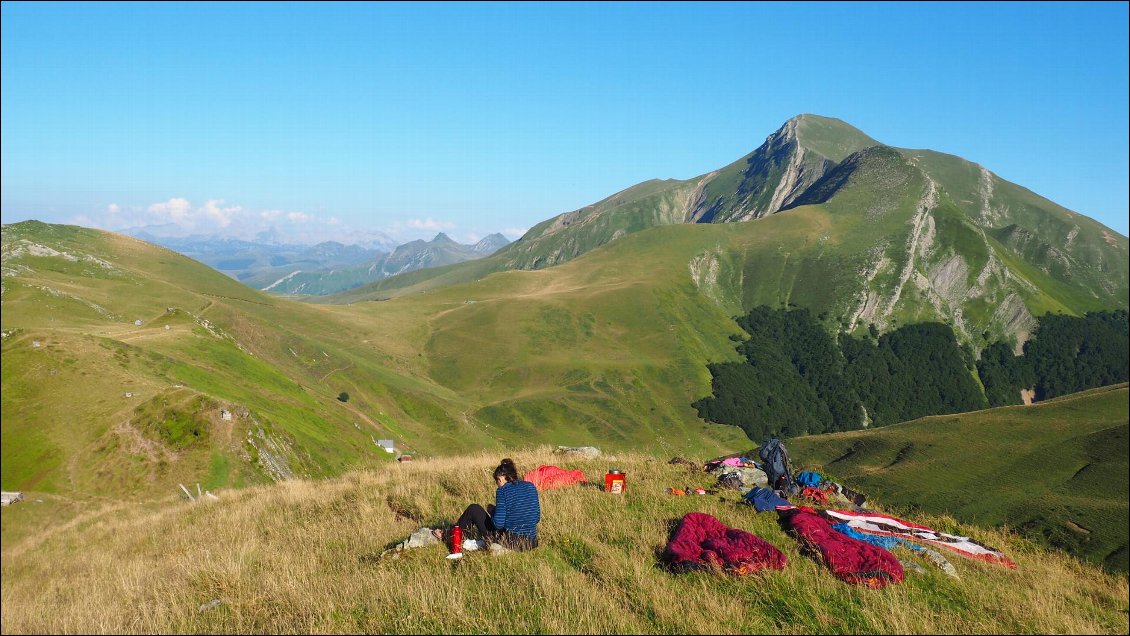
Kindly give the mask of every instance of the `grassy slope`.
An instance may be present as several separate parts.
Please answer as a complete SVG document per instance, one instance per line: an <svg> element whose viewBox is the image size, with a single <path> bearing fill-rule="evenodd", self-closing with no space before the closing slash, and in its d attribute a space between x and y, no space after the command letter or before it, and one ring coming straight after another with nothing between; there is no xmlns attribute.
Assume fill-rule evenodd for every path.
<svg viewBox="0 0 1130 636"><path fill-rule="evenodd" d="M590 206L549 219L533 227L519 240L507 246L494 255L498 264L506 269L540 269L562 263L626 235L660 225L685 223L686 208L698 181L694 179L685 181L669 179L647 181L615 194Z"/></svg>
<svg viewBox="0 0 1130 636"><path fill-rule="evenodd" d="M220 493L220 501L195 505L172 499L145 505L116 503L85 505L50 496L2 509L2 632L6 633L199 632L215 633L327 632L382 633L1120 633L1127 632L1127 581L1013 536L961 525L950 519L917 514L914 519L945 531L964 533L1003 550L1020 565L1016 571L952 556L961 580L951 579L914 556L926 574L908 572L906 582L877 592L837 581L778 528L774 516L737 505L737 493L703 497L672 497L663 493L668 486L708 485L709 477L638 453L581 462L567 462L543 449L514 455L521 471L545 462L583 470L596 479L612 461L627 472L629 488L622 497L579 486L542 493L541 547L533 552L498 556L471 553L454 569L440 546L417 550L396 561L379 555L418 527L453 519L469 501L490 501L489 471L499 459L495 454L415 462L314 483L305 481ZM777 546L790 559L786 570L738 578L707 573L672 575L656 566L673 524L690 511L708 512L728 525L749 530Z"/></svg>
<svg viewBox="0 0 1130 636"><path fill-rule="evenodd" d="M814 290L824 301L809 308L833 313L845 327L862 328L872 321L883 331L910 322L935 319L950 322L963 340L978 348L999 338L1025 340L1036 316L1051 311L1070 313L1124 306L1130 301L1130 243L1122 236L958 157L926 150L888 148L839 120L804 114L795 120L797 138L814 162L825 156L858 172L820 197L803 196L835 217L834 233L804 237L806 241L833 245L824 264L809 256L811 272L773 281L765 273L790 268L789 259L800 257L796 243L786 238L767 250L737 256L743 286L764 287L780 281L779 297L791 299L794 290ZM774 191L791 144L767 144L750 155L712 173L693 179L644 182L586 208L547 220L498 255L475 264L414 273L355 290L330 302L346 302L416 293L444 285L471 282L488 274L514 268L542 268L572 259L610 241L624 241L623 233L643 231L656 224L681 223L678 211L699 200L698 209L722 200L727 210L750 197L760 200ZM937 204L922 219L915 214L929 181L937 185ZM747 158L770 165L767 172L746 183ZM876 310L860 315L859 308L874 301ZM700 184L706 184L702 194L691 193Z"/></svg>
<svg viewBox="0 0 1130 636"><path fill-rule="evenodd" d="M719 243L744 250L730 253L729 265L737 274L735 294L742 299L740 311L755 304L754 297L770 296L774 302L791 302L833 315L830 328L864 329L872 321L882 330L927 319L950 322L963 340L978 347L1003 338L1026 337L1032 318L1018 318L1001 307L1022 311L1021 302L1034 316L1053 311L1078 314L1093 309L1127 306L1126 239L1103 233L1100 225L1058 208L1049 212L1018 194L1021 189L992 177L996 184L987 200L994 215L1009 214L1035 228L1008 235L1024 239L1021 245L1003 244L997 234L982 227L978 187L979 167L951 156L877 146L851 156L833 171L844 179L820 182L798 203L807 204L748 224L734 224ZM419 272L331 299L338 302L411 295L447 285L471 282L516 265L503 254L472 264ZM600 203L618 205L590 217L588 224L627 223L648 206L660 206L653 191L666 185L657 181L629 196ZM529 258L551 257L559 252L542 250L547 241L566 244L592 234L584 219L545 238L515 243L511 250L529 250ZM782 217L823 215L833 222L804 235L787 234L746 247L748 235L780 232ZM626 246L633 234L615 240L624 258L668 259L668 254L638 254ZM917 213L931 179L938 184L937 202L926 214ZM1073 244L1073 257L1051 246ZM638 233L666 232L668 228L651 228ZM677 232L694 232L679 224Z"/></svg>
<svg viewBox="0 0 1130 636"><path fill-rule="evenodd" d="M1128 407L1126 384L1086 392L1031 406L1007 407L957 415L930 417L880 429L792 439L788 445L797 467L824 471L857 486L884 505L953 516L969 523L1007 527L1123 573L1127 571L1128 517L1127 455Z"/></svg>
<svg viewBox="0 0 1130 636"><path fill-rule="evenodd" d="M802 145L838 163L842 161L849 155L880 143L856 128L838 119L819 116L811 114L799 115L797 135Z"/></svg>
<svg viewBox="0 0 1130 636"><path fill-rule="evenodd" d="M4 487L123 495L123 486L164 493L181 481L221 486L261 481L265 475L241 469L256 453L242 441L261 428L282 444L297 475L327 475L388 457L374 451L370 437L393 437L404 450L432 454L546 441L618 448L687 446L718 452L744 439L736 428L702 424L688 404L709 385L704 362L733 354L727 337L736 330L726 311L698 297L688 275L649 277L641 265L628 277L584 269L506 273L474 285L390 302L328 307L292 303L258 294L190 260L132 239L76 228L22 224L5 228L5 242L16 246L23 237L68 253L105 259L113 269L93 268L58 257L13 256L4 263L22 271L5 279L3 328L13 334L4 339ZM189 448L166 448L139 417L138 404L161 397L179 383L205 397L213 417L204 436ZM216 418L221 407L249 409L251 416L226 426ZM174 420L187 414L149 409L153 420ZM655 334L649 327L662 321L672 327ZM351 396L345 405L334 398L343 390ZM665 271L686 272L684 260Z"/></svg>
<svg viewBox="0 0 1130 636"><path fill-rule="evenodd" d="M1101 302L1092 290L1102 291L1116 298L1127 298L1130 285L1130 241L1090 218L1067 209L1020 186L1004 180L976 164L955 156L927 150L900 150L907 156L914 157L925 170L944 187L950 200L976 225L984 229L983 234L992 234L1016 224L1032 237L1029 245L1003 247L989 236L984 237L989 244L1003 248L1023 268L1037 269L1052 279L1057 294L1073 296L1072 303L1097 307Z"/></svg>
<svg viewBox="0 0 1130 636"><path fill-rule="evenodd" d="M443 385L481 405L474 418L497 431L508 427L522 438L533 434L561 444L579 423L608 440L632 447L660 438L659 448L677 448L695 416L684 408L709 387L702 363L734 358L732 344L724 338L736 332L728 317L754 305L792 303L824 313L829 322L841 320L856 300L849 290L859 289L860 251L875 234L888 233L900 248L908 231L904 218L894 212L914 202L894 186L888 201L883 195L799 208L754 223L663 226L631 235L550 270L501 272L469 283L430 287L427 282L388 302L355 304L375 313L398 312L401 324L414 324L410 316L430 315L427 327L411 336L429 363L429 374ZM961 240L963 230L947 228L942 209L935 242L936 246ZM896 261L876 283L888 295L904 265ZM908 313L901 317L907 322L924 316ZM863 193L869 187L844 190L846 194ZM907 180L921 174L908 169ZM1030 274L1038 282L1042 272Z"/></svg>
<svg viewBox="0 0 1130 636"><path fill-rule="evenodd" d="M5 278L3 327L21 331L5 340L4 411L5 458L20 456L4 473L5 488L34 488L42 478L61 488L63 468L85 472L71 485L98 483L98 469L108 467L118 481L128 481L116 451L74 461L77 452L130 441L110 430L131 415L120 394L139 386L139 399L150 399L175 383L186 384L214 402L249 408L255 419L217 430L187 453L211 458L181 462L160 480L160 489L221 472L248 448L241 441L261 427L286 446L297 474L326 475L387 456L373 455L372 438L393 437L407 451L435 454L543 442L629 448L722 450L743 444L737 429L703 424L689 404L709 391L706 363L734 358L732 316L754 305L792 303L824 314L830 329L845 324L865 294L861 274L871 240L887 235L889 267L871 282L889 296L900 271L914 189L889 186L890 169L860 170L832 202L799 207L752 223L669 225L630 234L555 268L489 273L491 258L451 268L386 302L359 302L346 306L306 305L261 295L192 261L132 239L60 226L24 225L5 228L6 238L20 231L68 251L105 258L115 269L26 254L19 263L34 270ZM50 397L49 381L83 378L66 402ZM939 220L936 246L959 241L963 230L951 231ZM128 474L150 474L156 460L135 451L140 466ZM26 357L57 351L59 360L45 367ZM231 484L255 477L229 467ZM223 337L211 335L198 320L218 325ZM34 338L53 343L45 350L30 350ZM43 375L69 359L77 368L58 367L59 376ZM1048 275L1035 269L1028 279L1041 284ZM333 399L344 390L352 397L345 405ZM907 322L929 316L895 313ZM892 159L879 152L876 164Z"/></svg>
<svg viewBox="0 0 1130 636"><path fill-rule="evenodd" d="M578 433L617 447L675 447L701 437L709 427L718 430L712 437L735 439L731 431L696 423L688 396L709 386L704 360L735 355L727 336L737 331L725 310L698 296L684 261L677 257L652 269L635 257L639 250L653 251L659 248L692 257L697 241L686 237L657 235L650 240L625 242L616 252L600 251L605 261L564 265L550 270L504 272L476 282L440 288L368 305L365 310L406 316L429 316L425 330L393 339L414 338L436 381L481 405L471 416L511 443L534 436L559 443L575 443Z"/></svg>
<svg viewBox="0 0 1130 636"><path fill-rule="evenodd" d="M416 354L366 350L367 335L382 328L380 320L354 321L344 308L339 322L326 309L271 299L175 253L125 237L71 227L24 224L5 227L5 249L26 239L81 258L73 262L57 256L11 256L4 263L20 271L5 278L3 325L5 332L3 364L4 487L122 494L120 487L146 474L133 488L164 490L182 480L193 484L229 472L230 478L216 478L220 485L262 480L265 475L240 472L239 457L253 451L242 441L260 429L280 447L297 475L339 474L344 469L390 460L370 439L392 435L412 449L436 447L452 450L477 446L479 437L448 432L433 418L404 413L421 401L450 407L457 397L421 377ZM134 422L137 405L173 388L182 383L208 398L216 421L206 438L186 449L162 448L136 434L144 422ZM224 406L249 408L250 416L227 426L218 421L218 410ZM345 404L333 399L344 389L357 397ZM96 265L85 257L100 257L111 266ZM177 460L160 462L173 450Z"/></svg>

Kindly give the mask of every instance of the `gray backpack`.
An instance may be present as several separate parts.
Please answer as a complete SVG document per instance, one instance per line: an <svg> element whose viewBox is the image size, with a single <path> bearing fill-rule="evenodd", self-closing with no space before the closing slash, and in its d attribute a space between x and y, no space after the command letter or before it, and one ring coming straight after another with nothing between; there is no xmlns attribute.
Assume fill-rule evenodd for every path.
<svg viewBox="0 0 1130 636"><path fill-rule="evenodd" d="M791 463L787 452L782 442L778 438L773 438L762 445L759 451L759 456L763 463L762 467L768 478L770 488L784 493L786 497L799 494L800 488L793 479Z"/></svg>

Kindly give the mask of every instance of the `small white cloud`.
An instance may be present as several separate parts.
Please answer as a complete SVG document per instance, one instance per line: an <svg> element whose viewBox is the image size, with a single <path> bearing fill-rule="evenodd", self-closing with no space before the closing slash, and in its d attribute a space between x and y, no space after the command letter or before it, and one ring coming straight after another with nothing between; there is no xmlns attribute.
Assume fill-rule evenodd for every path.
<svg viewBox="0 0 1130 636"><path fill-rule="evenodd" d="M188 221L191 213L191 206L190 202L183 198L172 198L165 202L155 203L148 207L148 212L162 217L166 217L173 222L179 225Z"/></svg>
<svg viewBox="0 0 1130 636"><path fill-rule="evenodd" d="M139 229L157 236L217 235L253 240L264 232L271 232L281 243L310 244L328 240L392 249L397 245L419 237L429 241L438 231L452 231L458 224L429 217L402 221L385 228L360 228L338 217L276 208L252 209L236 204L229 204L222 198L205 199L203 204L194 205L184 197L175 197L151 204L113 203L104 204L73 220L76 224L115 231ZM473 243L480 238L478 232L466 234Z"/></svg>
<svg viewBox="0 0 1130 636"><path fill-rule="evenodd" d="M438 221L429 217L425 219L410 219L405 223L407 227L418 230L439 231L451 230L455 227L454 223L443 221Z"/></svg>
<svg viewBox="0 0 1130 636"><path fill-rule="evenodd" d="M220 199L212 199L207 201L201 211L204 217L218 223L221 228L225 228L231 225L233 218L244 209L239 205L223 207L224 200Z"/></svg>
<svg viewBox="0 0 1130 636"><path fill-rule="evenodd" d="M499 232L511 240L515 240L519 238L525 234L530 228L505 228Z"/></svg>

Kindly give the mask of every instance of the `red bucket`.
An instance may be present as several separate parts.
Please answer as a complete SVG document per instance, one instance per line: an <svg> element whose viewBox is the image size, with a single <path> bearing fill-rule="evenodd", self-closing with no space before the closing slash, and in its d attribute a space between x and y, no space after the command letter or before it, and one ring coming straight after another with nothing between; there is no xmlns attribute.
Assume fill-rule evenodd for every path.
<svg viewBox="0 0 1130 636"><path fill-rule="evenodd" d="M611 469L605 476L605 491L608 492L618 494L623 492L626 486L626 478L624 473L617 469Z"/></svg>

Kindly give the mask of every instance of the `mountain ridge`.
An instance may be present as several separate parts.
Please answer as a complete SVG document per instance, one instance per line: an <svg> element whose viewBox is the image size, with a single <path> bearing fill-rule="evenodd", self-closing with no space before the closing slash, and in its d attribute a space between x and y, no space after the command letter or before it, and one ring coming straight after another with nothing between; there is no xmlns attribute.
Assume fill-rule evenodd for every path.
<svg viewBox="0 0 1130 636"><path fill-rule="evenodd" d="M733 427L703 423L690 405L711 391L708 364L738 359L731 338L741 334L733 318L756 306L807 308L830 333L886 331L916 322L948 322L973 355L988 343L1024 337L1036 314L1126 308L1124 239L1110 246L1099 224L1042 207L1019 188L943 188L948 171L981 178L981 172L958 160L927 154L911 157L889 146L872 146L845 156L809 186L813 201L745 222L687 223L684 216L698 183L654 180L626 189L558 228L551 239L585 248L577 231L622 233L548 268L510 268L516 246L478 260L408 273L312 304L261 293L184 256L124 235L32 222L3 226L4 478L48 480L56 488L105 491L118 483L155 490L192 476L206 484L260 483L287 465L291 474L325 476L389 457L372 455L370 434L417 453L439 454L541 441L572 446L578 438L612 448L722 448L745 436ZM139 438L168 446L169 453L140 454L136 464L121 461ZM207 419L222 409L249 414L234 425ZM1000 219L997 230L978 223L969 210Z"/></svg>
<svg viewBox="0 0 1130 636"><path fill-rule="evenodd" d="M1047 311L1079 312L1090 308L1127 306L1130 287L1127 239L1092 219L1066 209L957 156L926 150L908 150L884 145L840 120L805 114L790 119L753 152L723 168L686 180L649 180L620 191L594 204L547 219L492 257L478 263L383 281L326 301L345 302L391 296L432 286L428 280L451 282L473 280L492 272L553 267L634 233L668 224L754 222L811 205L827 209L846 222L837 243L854 242L854 250L841 255L863 283L850 283L852 291L812 309L851 316L841 327L852 331L874 323L881 331L901 321L931 319L953 323L961 339L978 347L983 332L1011 337L1019 349L1038 315ZM805 242L832 240L829 235L805 237ZM1014 226L1007 241L998 239L1003 229ZM733 289L733 293L745 299L749 293ZM846 221L862 214L863 221ZM821 284L816 278L803 284Z"/></svg>

